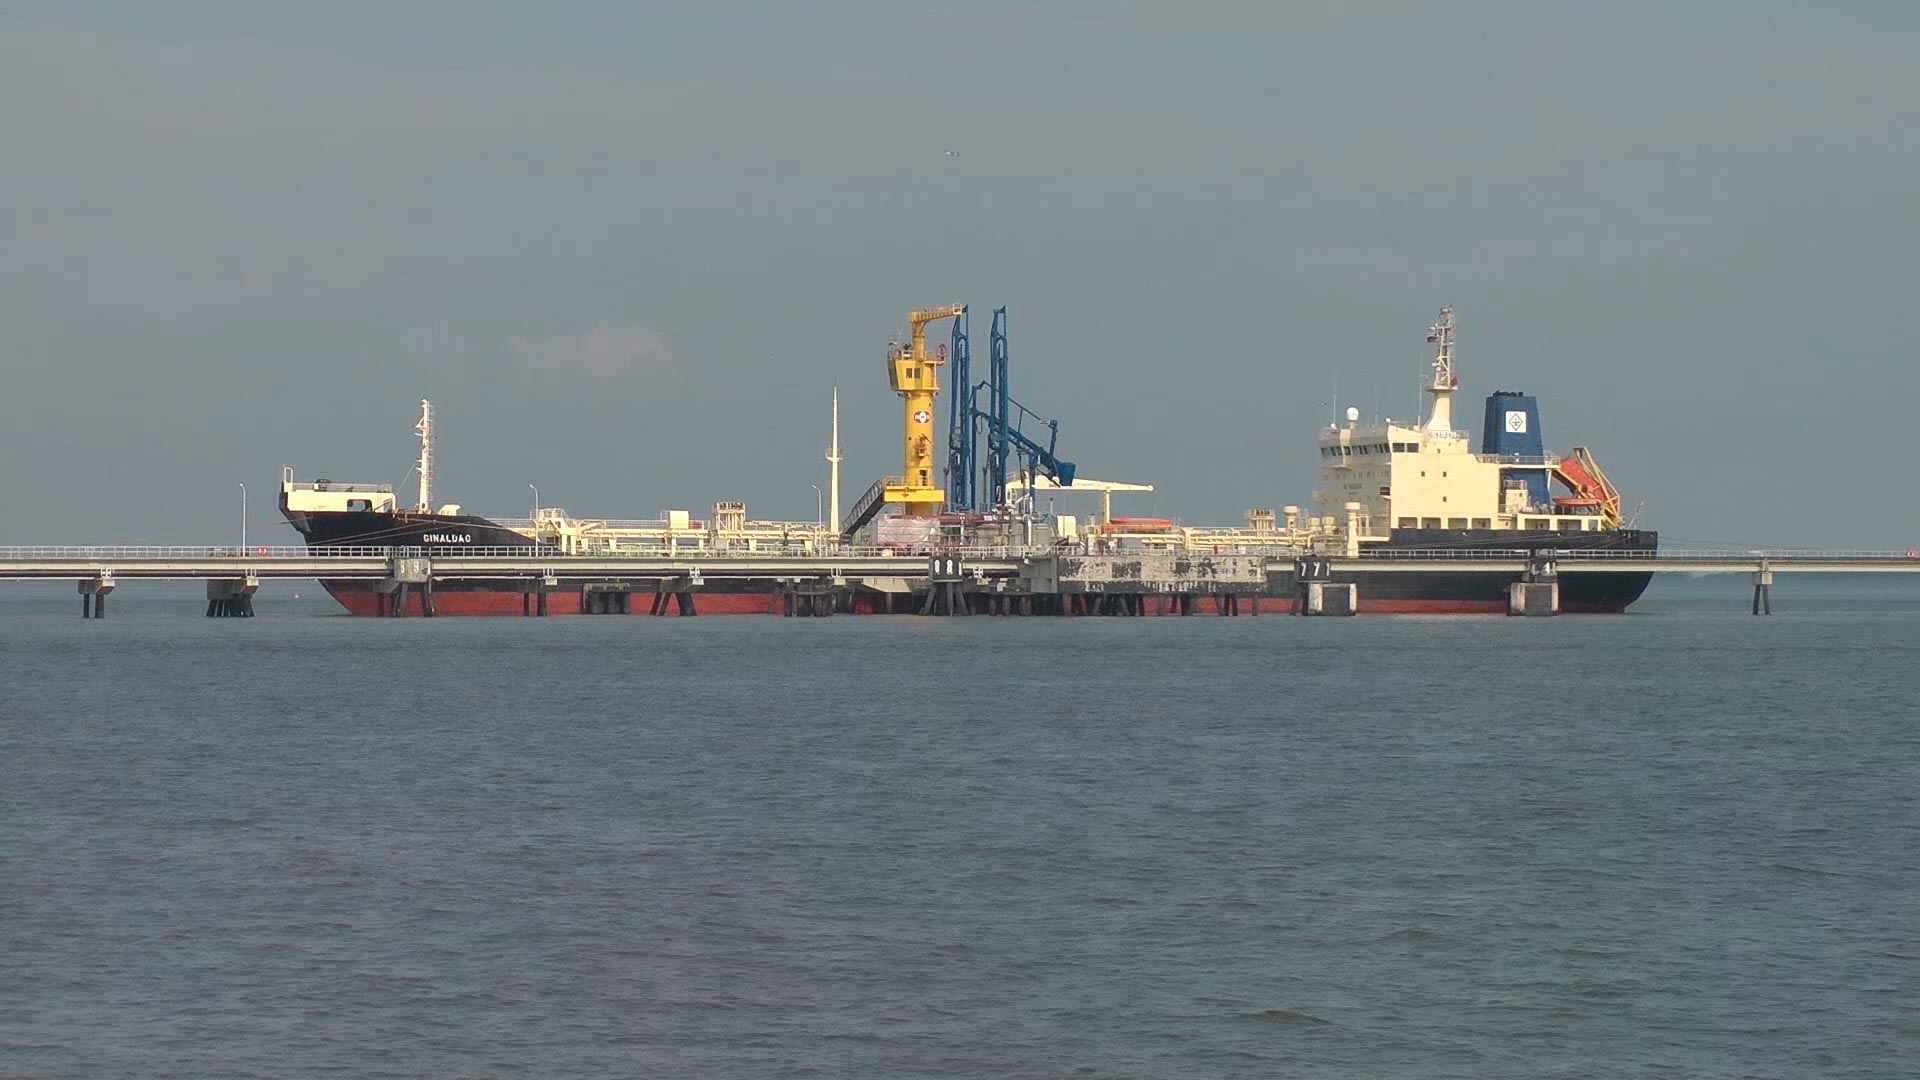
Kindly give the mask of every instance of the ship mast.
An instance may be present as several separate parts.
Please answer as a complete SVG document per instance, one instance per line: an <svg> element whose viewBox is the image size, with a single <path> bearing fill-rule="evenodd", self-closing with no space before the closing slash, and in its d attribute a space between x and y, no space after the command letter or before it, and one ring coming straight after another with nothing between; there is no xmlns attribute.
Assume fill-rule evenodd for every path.
<svg viewBox="0 0 1920 1080"><path fill-rule="evenodd" d="M832 407L831 440L824 459L830 464L829 493L829 524L836 532L840 526L840 467L842 460L839 435L837 389L837 385L833 390Z"/></svg>
<svg viewBox="0 0 1920 1080"><path fill-rule="evenodd" d="M1452 433L1450 394L1459 386L1455 372L1453 352L1455 323L1452 308L1442 308L1436 323L1430 329L1426 342L1436 345L1436 356L1432 365L1432 375L1423 390L1433 395L1433 404L1424 430L1434 433Z"/></svg>
<svg viewBox="0 0 1920 1080"><path fill-rule="evenodd" d="M418 485L418 511L431 512L434 428L433 421L433 409L429 400L421 399L421 416L415 428L420 440L420 454L417 465Z"/></svg>

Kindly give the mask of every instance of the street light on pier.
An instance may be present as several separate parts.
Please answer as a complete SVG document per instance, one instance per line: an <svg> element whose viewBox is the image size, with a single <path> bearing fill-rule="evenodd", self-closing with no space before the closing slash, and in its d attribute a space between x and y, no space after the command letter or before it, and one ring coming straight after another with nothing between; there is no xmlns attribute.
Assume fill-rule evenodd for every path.
<svg viewBox="0 0 1920 1080"><path fill-rule="evenodd" d="M532 511L530 516L530 520L537 519L539 504L539 498L537 488L534 484L529 483L529 487L532 494Z"/></svg>
<svg viewBox="0 0 1920 1080"><path fill-rule="evenodd" d="M240 553L244 556L247 550L247 529L248 519L246 487L244 483L240 483L239 486L241 494L242 508L241 537Z"/></svg>

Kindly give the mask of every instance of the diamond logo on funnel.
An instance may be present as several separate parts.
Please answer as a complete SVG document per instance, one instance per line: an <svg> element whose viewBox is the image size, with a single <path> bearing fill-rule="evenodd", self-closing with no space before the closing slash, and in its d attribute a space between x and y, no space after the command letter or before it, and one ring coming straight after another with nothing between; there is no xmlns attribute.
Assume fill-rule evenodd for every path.
<svg viewBox="0 0 1920 1080"><path fill-rule="evenodd" d="M931 414L925 409L916 411L913 415L913 418L916 423L924 424L930 422Z"/></svg>

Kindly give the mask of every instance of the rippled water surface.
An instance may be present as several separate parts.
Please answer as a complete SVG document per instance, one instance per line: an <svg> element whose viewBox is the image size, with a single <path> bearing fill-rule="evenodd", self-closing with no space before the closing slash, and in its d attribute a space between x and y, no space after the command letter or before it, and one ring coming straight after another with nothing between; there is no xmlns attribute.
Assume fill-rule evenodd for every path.
<svg viewBox="0 0 1920 1080"><path fill-rule="evenodd" d="M1920 583L1794 579L1778 586L1773 618L1751 619L1733 581L1663 581L1628 618L752 619L355 620L269 593L256 620L204 620L192 592L123 584L107 621L83 622L70 592L0 585L0 1075L1348 1077L1920 1076Z"/></svg>

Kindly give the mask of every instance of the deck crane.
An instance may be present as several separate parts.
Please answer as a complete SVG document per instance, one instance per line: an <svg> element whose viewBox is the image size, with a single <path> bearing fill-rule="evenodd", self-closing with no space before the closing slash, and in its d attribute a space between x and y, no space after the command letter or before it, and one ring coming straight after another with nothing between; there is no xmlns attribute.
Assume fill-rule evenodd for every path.
<svg viewBox="0 0 1920 1080"><path fill-rule="evenodd" d="M856 504L841 526L842 538L850 538L886 505L900 505L906 518L937 518L947 495L934 475L934 398L938 391L938 369L948 359L945 345L929 353L925 340L927 325L966 314L965 304L950 304L912 311L909 316L909 338L907 343L890 343L886 363L890 387L903 399L903 474L878 480Z"/></svg>
<svg viewBox="0 0 1920 1080"><path fill-rule="evenodd" d="M1588 448L1576 445L1570 455L1553 465L1553 475L1573 492L1573 496L1554 498L1554 506L1574 512L1590 512L1598 514L1607 528L1619 528L1622 522L1621 501L1618 491L1602 471Z"/></svg>

